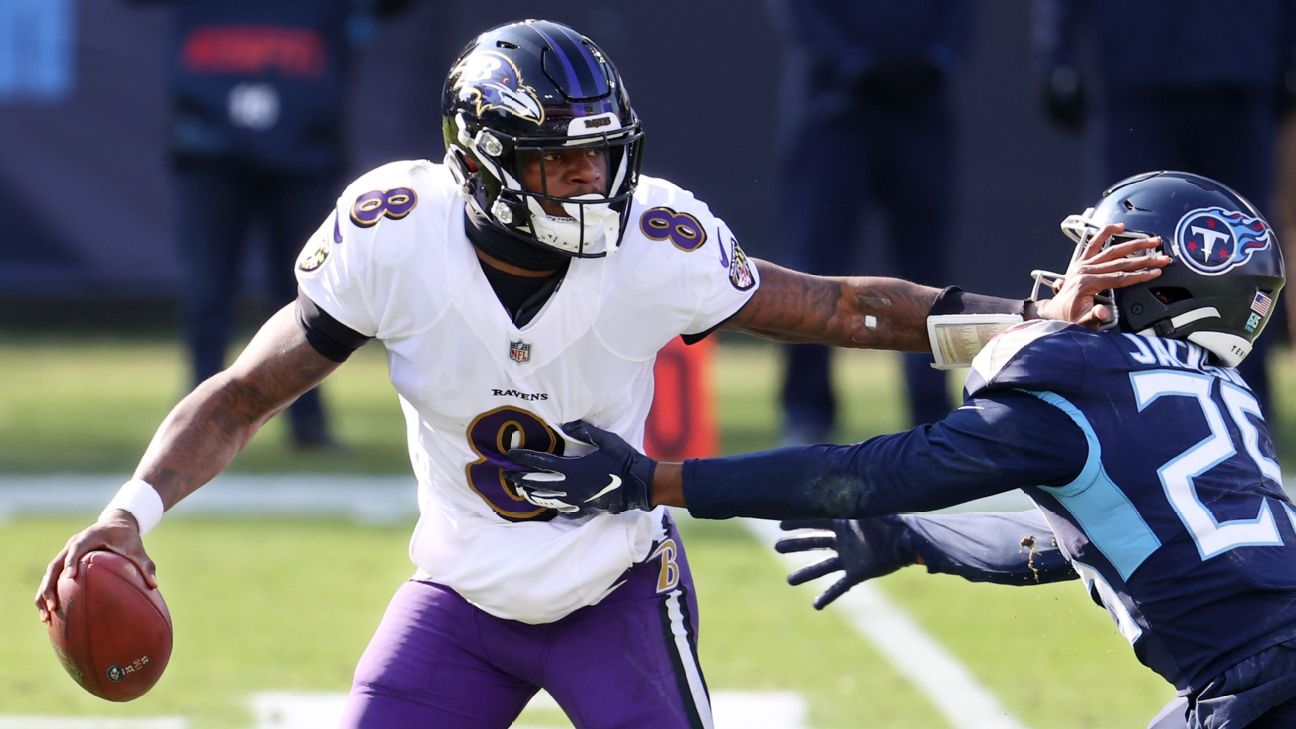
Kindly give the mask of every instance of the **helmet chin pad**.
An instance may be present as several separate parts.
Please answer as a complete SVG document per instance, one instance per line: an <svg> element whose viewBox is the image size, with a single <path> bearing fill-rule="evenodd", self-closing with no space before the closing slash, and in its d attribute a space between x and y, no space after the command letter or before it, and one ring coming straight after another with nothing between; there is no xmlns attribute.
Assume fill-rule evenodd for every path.
<svg viewBox="0 0 1296 729"><path fill-rule="evenodd" d="M539 199L528 196L526 200L533 234L537 242L570 255L585 257L594 257L606 255L615 249L620 233L620 216L601 195L589 194L574 197L560 204L568 216L554 216L544 210ZM584 202L589 199L598 202Z"/></svg>
<svg viewBox="0 0 1296 729"><path fill-rule="evenodd" d="M1224 367L1236 367L1248 356L1252 349L1252 342L1240 336L1216 331L1199 331L1188 334L1186 339L1202 347L1212 353Z"/></svg>

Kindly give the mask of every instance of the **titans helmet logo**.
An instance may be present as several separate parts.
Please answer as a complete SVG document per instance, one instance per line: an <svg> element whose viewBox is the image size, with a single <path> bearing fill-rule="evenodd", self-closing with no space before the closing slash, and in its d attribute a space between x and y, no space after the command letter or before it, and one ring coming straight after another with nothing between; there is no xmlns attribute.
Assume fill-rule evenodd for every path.
<svg viewBox="0 0 1296 729"><path fill-rule="evenodd" d="M1191 210L1182 217L1176 227L1174 244L1180 258L1193 270L1206 275L1220 275L1248 262L1256 251L1266 250L1274 244L1274 237L1267 224L1262 219L1216 206Z"/></svg>
<svg viewBox="0 0 1296 729"><path fill-rule="evenodd" d="M459 97L475 103L477 117L491 108L540 125L544 122L544 110L534 89L524 84L516 65L505 55L491 50L471 54L460 62L451 73L455 83L453 88Z"/></svg>

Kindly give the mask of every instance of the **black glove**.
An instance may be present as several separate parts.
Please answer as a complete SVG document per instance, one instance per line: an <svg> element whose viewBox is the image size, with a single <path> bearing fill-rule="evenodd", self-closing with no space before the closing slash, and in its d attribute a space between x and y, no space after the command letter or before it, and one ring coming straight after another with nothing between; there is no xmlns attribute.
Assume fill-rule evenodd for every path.
<svg viewBox="0 0 1296 729"><path fill-rule="evenodd" d="M574 439L596 446L597 450L582 455L566 457L528 449L513 449L506 454L510 460L532 470L506 472L506 478L522 498L532 504L575 516L591 511L604 511L618 513L629 510L651 510L651 488L656 462L636 450L617 435L579 420L563 424L562 430Z"/></svg>
<svg viewBox="0 0 1296 729"><path fill-rule="evenodd" d="M1085 125L1087 117L1087 96L1085 88L1076 69L1069 66L1059 66L1052 69L1045 78L1042 99L1044 111L1049 121L1062 130L1073 133L1081 131Z"/></svg>
<svg viewBox="0 0 1296 729"><path fill-rule="evenodd" d="M784 521L779 526L784 530L813 529L830 530L832 535L784 537L774 546L780 554L822 549L835 550L835 555L816 564L796 570L788 575L789 584L798 585L840 570L845 574L814 600L814 609L821 610L855 585L866 580L885 575L916 562L918 555L908 528L899 516L890 515L859 520L835 519Z"/></svg>

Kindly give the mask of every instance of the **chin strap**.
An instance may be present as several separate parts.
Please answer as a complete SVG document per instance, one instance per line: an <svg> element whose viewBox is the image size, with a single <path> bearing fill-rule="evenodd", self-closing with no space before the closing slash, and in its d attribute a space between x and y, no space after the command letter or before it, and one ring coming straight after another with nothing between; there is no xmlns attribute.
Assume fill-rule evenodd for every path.
<svg viewBox="0 0 1296 729"><path fill-rule="evenodd" d="M465 230L468 238L475 247L504 262L531 271L546 271L555 270L566 264L572 257L557 251L551 251L515 238L494 225L472 205L468 204L465 213Z"/></svg>

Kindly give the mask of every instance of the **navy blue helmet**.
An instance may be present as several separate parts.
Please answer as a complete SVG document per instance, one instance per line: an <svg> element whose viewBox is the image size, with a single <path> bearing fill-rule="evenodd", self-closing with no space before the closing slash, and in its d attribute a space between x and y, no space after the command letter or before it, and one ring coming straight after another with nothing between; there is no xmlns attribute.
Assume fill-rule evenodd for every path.
<svg viewBox="0 0 1296 729"><path fill-rule="evenodd" d="M482 33L467 46L452 67L443 92L442 116L447 165L469 202L493 225L526 242L577 257L604 256L618 244L627 223L631 199L637 184L642 154L642 132L622 80L606 54L588 38L566 26L543 20L527 20L503 25ZM522 187L521 153L535 153L543 161L546 152L573 148L597 148L606 154L608 192L565 197ZM547 214L541 203L545 200L559 202L567 215Z"/></svg>
<svg viewBox="0 0 1296 729"><path fill-rule="evenodd" d="M1108 241L1107 246L1132 239L1159 236L1162 243L1160 251L1174 259L1156 279L1114 291L1110 298L1115 310L1115 321L1109 324L1127 332L1142 332L1194 342L1210 352L1221 365L1236 366L1250 353L1253 344L1275 311L1285 278L1281 247L1276 235L1259 211L1248 201L1226 185L1202 176L1185 172L1161 171L1141 174L1122 180L1104 192L1098 203L1083 214L1069 216L1062 224L1063 232L1076 243L1076 257L1104 225L1123 222L1126 231Z"/></svg>

